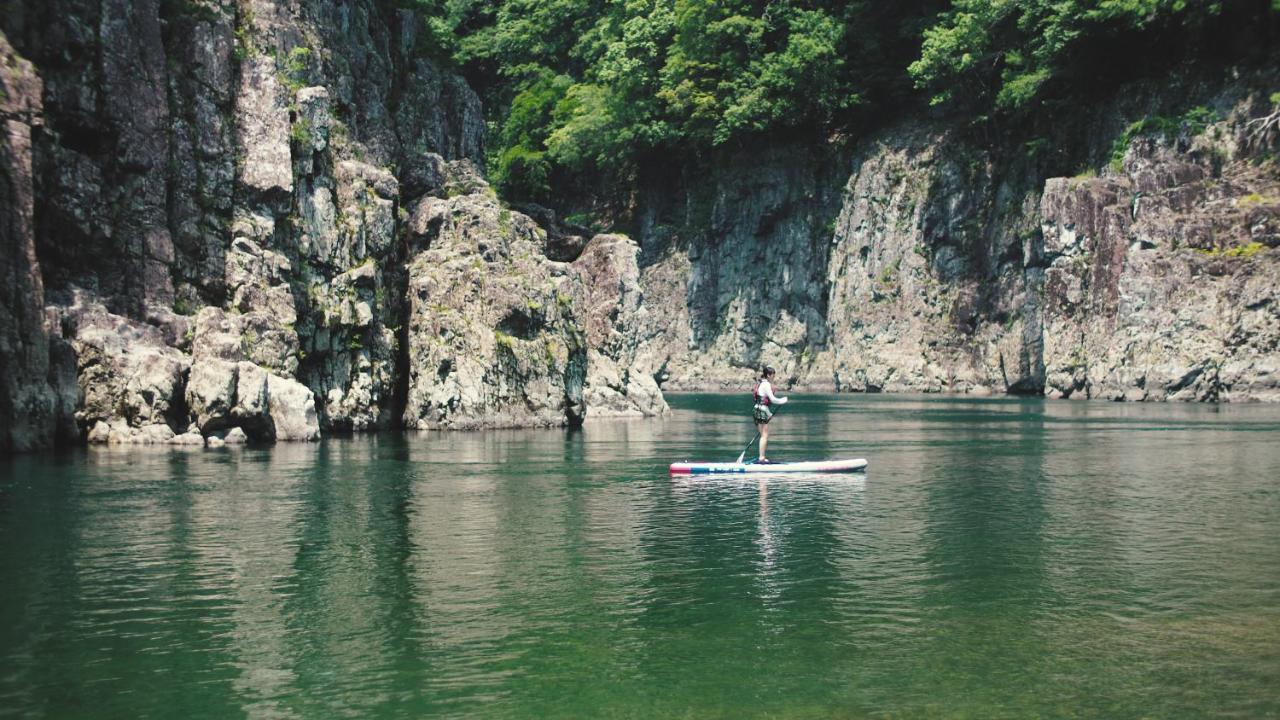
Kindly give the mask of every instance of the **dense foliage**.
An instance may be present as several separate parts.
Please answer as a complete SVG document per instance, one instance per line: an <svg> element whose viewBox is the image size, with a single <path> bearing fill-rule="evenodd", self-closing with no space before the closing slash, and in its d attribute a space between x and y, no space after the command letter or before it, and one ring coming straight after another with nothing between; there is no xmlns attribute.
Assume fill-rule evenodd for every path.
<svg viewBox="0 0 1280 720"><path fill-rule="evenodd" d="M923 34L919 58L907 68L918 87L929 90L932 104L944 104L964 96L967 106L1006 112L1023 111L1048 95L1072 96L1073 85L1086 84L1106 75L1133 73L1163 59L1150 57L1150 53L1179 54L1174 44L1199 43L1205 30L1215 29L1232 3L1216 0L956 0ZM1261 3L1236 2L1230 10L1236 14L1254 4L1257 14L1265 15L1268 9Z"/></svg>
<svg viewBox="0 0 1280 720"><path fill-rule="evenodd" d="M911 107L931 106L975 121L1017 117L1091 93L1102 86L1160 68L1213 44L1232 45L1232 33L1241 28L1268 43L1280 12L1280 0L851 0L412 0L425 16L440 53L458 64L485 96L494 126L491 173L509 196L540 200L575 176L598 180L626 176L639 160L658 150L697 155L766 134L809 131L832 133L872 123Z"/></svg>

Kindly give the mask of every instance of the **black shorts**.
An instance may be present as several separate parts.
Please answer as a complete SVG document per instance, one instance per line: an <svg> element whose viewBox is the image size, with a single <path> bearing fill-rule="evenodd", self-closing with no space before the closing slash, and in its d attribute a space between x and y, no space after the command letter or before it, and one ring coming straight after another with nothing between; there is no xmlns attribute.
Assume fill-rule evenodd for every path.
<svg viewBox="0 0 1280 720"><path fill-rule="evenodd" d="M753 415L754 419L757 424L767 424L773 416L773 413L769 406L761 404L757 404L754 406Z"/></svg>

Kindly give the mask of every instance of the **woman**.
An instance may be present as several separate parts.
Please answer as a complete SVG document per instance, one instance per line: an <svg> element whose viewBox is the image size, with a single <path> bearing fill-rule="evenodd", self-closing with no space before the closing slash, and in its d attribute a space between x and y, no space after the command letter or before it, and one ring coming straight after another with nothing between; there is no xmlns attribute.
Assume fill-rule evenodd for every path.
<svg viewBox="0 0 1280 720"><path fill-rule="evenodd" d="M761 371L761 375L753 391L754 409L753 416L758 429L759 437L759 450L757 464L767 464L771 462L766 455L768 436L768 424L773 414L772 405L781 405L787 402L787 397L776 397L773 393L771 382L775 374L774 369L766 365Z"/></svg>

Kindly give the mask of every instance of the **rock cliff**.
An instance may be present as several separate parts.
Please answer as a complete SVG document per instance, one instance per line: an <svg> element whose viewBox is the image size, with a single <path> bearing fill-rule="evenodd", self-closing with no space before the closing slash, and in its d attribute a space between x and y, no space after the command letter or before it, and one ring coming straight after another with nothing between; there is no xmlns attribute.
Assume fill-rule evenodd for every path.
<svg viewBox="0 0 1280 720"><path fill-rule="evenodd" d="M190 444L204 441L314 439L324 433L403 425L422 428L576 424L587 414L583 396L588 377L583 276L568 264L545 258L545 230L499 203L482 177L484 125L478 98L462 79L438 66L421 16L376 0L349 2L247 0L56 0L11 3L0 16L4 115L0 344L2 451L47 446L56 440ZM640 385L636 413L660 413L666 408L655 386ZM611 364L608 351L592 356Z"/></svg>
<svg viewBox="0 0 1280 720"><path fill-rule="evenodd" d="M1280 304L1275 294L1280 271L1280 172L1275 161L1277 101L1263 73L1201 93L1196 122L1123 121L1154 109L1125 107L1122 97L1090 131L1092 167L1077 178L1045 177L1034 163L1016 152L922 122L901 123L864 140L815 155L812 149L780 148L736 157L706 176L704 192L652 190L640 212L641 286L651 310L671 320L639 346L659 368L667 389L747 388L754 368L771 363L789 385L831 390L1039 394L1133 400L1280 400Z"/></svg>
<svg viewBox="0 0 1280 720"><path fill-rule="evenodd" d="M422 228L421 247L409 260L408 389L404 426L415 429L537 426L580 424L585 414L583 391L586 372L586 347L581 328L582 284L564 265L541 256L540 230L529 218L506 209L481 185L481 192L445 199L425 197L414 210L414 225Z"/></svg>
<svg viewBox="0 0 1280 720"><path fill-rule="evenodd" d="M1138 400L1280 400L1280 173L1275 162L1280 112L1268 72L1197 90L1195 122L1131 122L1162 109L1121 98L1096 112L1083 174L1053 178L1022 149L926 121L902 121L868 136L747 151L640 184L630 206L635 238L562 227L544 207L513 209L496 196L483 177L485 125L476 93L433 60L432 37L418 14L379 0L16 0L0 11L0 251L0 452L82 441L188 444L309 439L328 433L400 426L419 429L576 424L593 417L662 414L665 389L745 388L761 363L778 367L786 385L832 390L1003 393Z"/></svg>
<svg viewBox="0 0 1280 720"><path fill-rule="evenodd" d="M59 435L68 436L74 433L70 420L75 398L69 397L68 364L63 344L52 342L49 321L44 309L44 287L34 241L35 178L32 162L33 135L43 126L42 84L32 65L17 54L5 37L0 34L0 117L4 124L4 136L0 140L0 451L25 450L46 445Z"/></svg>
<svg viewBox="0 0 1280 720"><path fill-rule="evenodd" d="M1280 400L1280 252L1280 181L1273 163L1247 153L1249 107L1243 105L1233 117L1181 141L1146 137L1129 146L1118 168L1102 177L1049 179L1040 202L1042 233L1032 252L1044 275L1041 281L1045 391L1053 397L1098 397L1116 400Z"/></svg>

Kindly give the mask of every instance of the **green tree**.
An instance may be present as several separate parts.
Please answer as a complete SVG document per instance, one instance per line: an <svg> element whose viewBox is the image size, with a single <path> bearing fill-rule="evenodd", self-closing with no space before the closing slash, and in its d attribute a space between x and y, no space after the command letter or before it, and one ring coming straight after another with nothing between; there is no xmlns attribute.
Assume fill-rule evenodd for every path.
<svg viewBox="0 0 1280 720"><path fill-rule="evenodd" d="M1146 73L1164 72L1181 58L1195 58L1199 42L1216 46L1224 57L1239 57L1250 45L1241 36L1260 37L1263 55L1280 13L1280 0L723 0L393 0L416 8L426 18L428 38L451 56L482 95L490 123L491 172L501 191L518 199L552 201L568 187L610 189L614 181L626 183L650 158L697 158L753 139L792 134L825 137L834 131L853 133L929 103L939 112L977 123L1050 117L1052 110Z"/></svg>
<svg viewBox="0 0 1280 720"><path fill-rule="evenodd" d="M924 31L920 57L907 68L917 87L930 93L930 103L943 106L963 97L965 107L976 108L992 107L1005 112L1029 110L1052 86L1065 91L1089 82L1091 73L1081 71L1100 57L1139 64L1139 49L1129 44L1149 30L1193 31L1223 12L1223 2L1198 0L955 0L938 22Z"/></svg>

